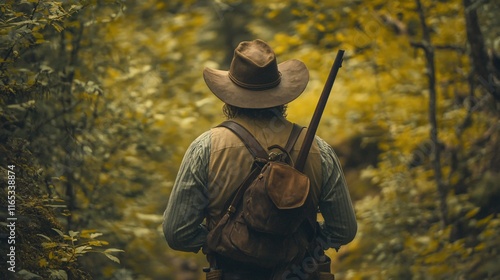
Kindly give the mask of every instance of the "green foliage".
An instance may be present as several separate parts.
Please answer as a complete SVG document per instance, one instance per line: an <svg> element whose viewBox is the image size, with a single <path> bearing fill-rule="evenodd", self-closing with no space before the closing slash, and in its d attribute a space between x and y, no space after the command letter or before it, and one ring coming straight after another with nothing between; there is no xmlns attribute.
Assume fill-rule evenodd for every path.
<svg viewBox="0 0 500 280"><path fill-rule="evenodd" d="M109 248L102 250L98 250L94 247L101 247L109 244L107 241L95 239L103 234L93 230L84 230L81 232L75 232L70 230L68 234L65 234L60 230L53 228L54 231L62 238L62 242L57 242L45 235L37 234L49 242L44 242L40 245L47 251L47 258L40 259L39 264L42 268L48 266L53 268L57 268L63 266L67 263L75 262L80 257L90 252L101 253L111 260L117 263L120 263L119 259L110 253L119 252L124 252L123 250L114 248ZM84 240L79 242L79 239Z"/></svg>

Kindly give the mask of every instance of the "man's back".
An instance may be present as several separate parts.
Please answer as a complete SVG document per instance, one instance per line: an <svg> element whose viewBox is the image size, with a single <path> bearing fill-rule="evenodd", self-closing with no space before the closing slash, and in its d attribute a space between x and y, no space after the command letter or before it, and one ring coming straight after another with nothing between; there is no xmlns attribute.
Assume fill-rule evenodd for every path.
<svg viewBox="0 0 500 280"><path fill-rule="evenodd" d="M231 131L223 127L211 128L211 140L208 190L210 201L208 207L208 214L211 222L215 222L223 209L224 205L244 179L250 172L254 160L241 140ZM242 125L255 137L262 147L266 148L272 145L276 145L284 146L290 134L293 124L282 117L277 117L270 120L259 120L247 118L237 118L233 120ZM316 206L319 198L319 192L322 182L322 174L321 161L319 149L316 143L314 143L309 154L304 174L308 176L311 182L311 188L313 200ZM305 134L305 130L303 130L292 151L292 160L296 159L302 143ZM214 224L209 224L207 228L212 229Z"/></svg>

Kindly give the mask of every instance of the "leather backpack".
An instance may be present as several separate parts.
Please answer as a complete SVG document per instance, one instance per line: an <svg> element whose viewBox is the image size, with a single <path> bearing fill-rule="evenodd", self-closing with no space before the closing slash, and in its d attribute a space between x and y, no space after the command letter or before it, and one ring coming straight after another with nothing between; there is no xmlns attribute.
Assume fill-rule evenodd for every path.
<svg viewBox="0 0 500 280"><path fill-rule="evenodd" d="M264 149L252 135L244 127L233 121L227 121L219 125L233 131L243 142L254 158L252 170L226 204L225 211L216 225L208 234L206 248L208 254L216 254L232 260L265 268L281 267L302 261L306 253L309 244L314 237L317 211L312 199L312 194L309 178L294 168L290 153L303 127L294 124L292 131L285 147L274 145Z"/></svg>

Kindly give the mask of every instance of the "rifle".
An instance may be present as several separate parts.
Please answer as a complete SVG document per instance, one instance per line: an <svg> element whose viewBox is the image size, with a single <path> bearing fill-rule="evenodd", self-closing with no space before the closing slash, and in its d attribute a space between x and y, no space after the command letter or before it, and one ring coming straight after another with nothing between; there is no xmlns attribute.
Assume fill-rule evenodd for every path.
<svg viewBox="0 0 500 280"><path fill-rule="evenodd" d="M322 92L316 108L310 123L304 140L298 155L295 166L293 167L302 173L313 141L322 115L339 69L342 65L344 50L339 50L337 54ZM330 273L330 266L331 262L329 257L324 254L322 249L318 257L317 251L313 255L317 264L317 271L319 279L335 279L334 275ZM316 239L310 244L310 248L320 246Z"/></svg>
<svg viewBox="0 0 500 280"><path fill-rule="evenodd" d="M339 50L337 54L324 87L312 118L309 125L305 138L303 142L296 161L295 167L298 171L303 172L305 165L306 160L308 155L320 121L323 112L325 107L339 69L342 65L344 50Z"/></svg>

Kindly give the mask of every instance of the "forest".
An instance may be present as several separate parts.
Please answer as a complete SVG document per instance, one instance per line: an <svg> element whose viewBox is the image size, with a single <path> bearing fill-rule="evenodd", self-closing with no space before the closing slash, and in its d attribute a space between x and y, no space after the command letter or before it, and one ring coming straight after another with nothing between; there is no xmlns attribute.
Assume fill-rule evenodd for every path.
<svg viewBox="0 0 500 280"><path fill-rule="evenodd" d="M146 279L205 280L202 268L207 265L203 254L177 252L168 247L161 228L162 216L185 150L197 136L224 120L223 103L210 92L203 80L203 68L228 69L235 47L243 40L263 39L274 49L278 62L293 58L305 62L311 78L305 92L288 106L288 119L307 126L338 50L346 50L344 59L317 133L330 144L340 157L357 215L358 233L354 241L338 250L328 249L336 279L500 279L500 16L500 2L491 0L404 0L400 1L234 0L138 0L0 0L0 224L1 254L0 279Z"/></svg>

